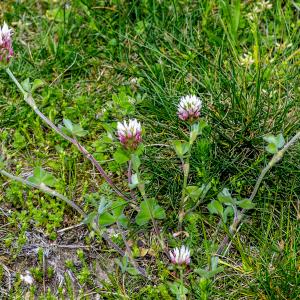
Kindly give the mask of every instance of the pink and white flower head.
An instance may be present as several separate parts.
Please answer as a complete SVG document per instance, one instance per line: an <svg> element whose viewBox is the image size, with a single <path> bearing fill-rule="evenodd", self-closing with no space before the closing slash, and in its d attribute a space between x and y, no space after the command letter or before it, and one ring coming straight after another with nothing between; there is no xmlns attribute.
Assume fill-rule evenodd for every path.
<svg viewBox="0 0 300 300"><path fill-rule="evenodd" d="M12 33L12 29L9 29L9 28L5 22L4 23L1 29L1 26L0 29L0 63L2 62L7 63L13 55L14 54L12 46L12 37L11 39Z"/></svg>
<svg viewBox="0 0 300 300"><path fill-rule="evenodd" d="M199 118L201 109L202 107L202 102L197 96L193 95L186 95L188 96L181 97L180 101L178 105L178 111L177 113L180 119L186 121L186 120L193 121Z"/></svg>
<svg viewBox="0 0 300 300"><path fill-rule="evenodd" d="M132 150L136 149L139 144L142 140L142 136L141 138L142 133L141 124L135 119L130 119L127 123L126 119L123 123L119 122L117 124L117 131L118 137L120 141L126 149L130 149Z"/></svg>
<svg viewBox="0 0 300 300"><path fill-rule="evenodd" d="M171 261L173 264L182 265L189 265L191 261L190 256L190 252L189 248L183 245L182 244L181 248L176 248L170 251L169 253Z"/></svg>

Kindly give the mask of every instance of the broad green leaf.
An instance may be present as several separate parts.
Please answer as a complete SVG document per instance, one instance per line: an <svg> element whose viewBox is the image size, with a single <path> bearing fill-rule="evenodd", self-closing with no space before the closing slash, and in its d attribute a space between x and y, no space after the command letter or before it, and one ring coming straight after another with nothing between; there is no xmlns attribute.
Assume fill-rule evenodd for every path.
<svg viewBox="0 0 300 300"><path fill-rule="evenodd" d="M130 159L127 153L123 149L119 148L120 149L117 149L113 155L113 156L115 160L118 164L122 164L126 163Z"/></svg>
<svg viewBox="0 0 300 300"><path fill-rule="evenodd" d="M21 149L25 148L27 145L26 140L24 136L24 134L23 134L18 130L16 130L14 134L14 138L13 147L20 150Z"/></svg>
<svg viewBox="0 0 300 300"><path fill-rule="evenodd" d="M31 91L32 92L39 88L40 87L42 87L45 83L43 80L39 79L35 79L32 86Z"/></svg>
<svg viewBox="0 0 300 300"><path fill-rule="evenodd" d="M126 255L125 254L121 260L120 259L116 259L116 261L120 268L122 273L125 273L128 265L128 259Z"/></svg>
<svg viewBox="0 0 300 300"><path fill-rule="evenodd" d="M47 19L53 21L55 20L57 22L62 22L66 21L66 14L68 15L69 13L60 7L57 7L52 9L46 10L46 14L45 15Z"/></svg>
<svg viewBox="0 0 300 300"><path fill-rule="evenodd" d="M276 137L274 135L270 134L266 135L262 138L266 141L266 142L275 144L275 145L277 144Z"/></svg>
<svg viewBox="0 0 300 300"><path fill-rule="evenodd" d="M121 214L117 219L117 220L122 226L126 228L128 225L129 221L127 217L123 214Z"/></svg>
<svg viewBox="0 0 300 300"><path fill-rule="evenodd" d="M135 155L139 156L142 155L145 149L145 147L143 143L140 143L135 151L134 150Z"/></svg>
<svg viewBox="0 0 300 300"><path fill-rule="evenodd" d="M29 93L31 92L31 84L29 78L26 78L21 84L24 90Z"/></svg>
<svg viewBox="0 0 300 300"><path fill-rule="evenodd" d="M195 141L198 136L198 135L202 134L204 128L208 126L208 125L205 120L203 120L201 119L200 121L192 125L190 135L190 144L191 144Z"/></svg>
<svg viewBox="0 0 300 300"><path fill-rule="evenodd" d="M123 213L124 207L128 204L125 200L121 199L117 199L119 200L114 201L109 208L109 213L107 210L103 213L99 215L99 225L106 226L110 225L116 222L120 222L125 228L128 222L128 221L126 217Z"/></svg>
<svg viewBox="0 0 300 300"><path fill-rule="evenodd" d="M176 299L186 299L186 294L188 294L188 289L184 286L180 284L181 283L174 281L176 282L168 282L168 285L171 292L172 293L176 296Z"/></svg>
<svg viewBox="0 0 300 300"><path fill-rule="evenodd" d="M32 176L28 178L29 181L38 185L42 184L42 183L46 185L51 187L55 186L56 182L57 182L54 176L51 174L47 172L40 167L36 167L33 172L33 176Z"/></svg>
<svg viewBox="0 0 300 300"><path fill-rule="evenodd" d="M102 136L101 139L99 139L92 143L92 147L95 148L95 152L98 153L100 152L101 153L106 151L108 147L108 146L105 140L106 136Z"/></svg>
<svg viewBox="0 0 300 300"><path fill-rule="evenodd" d="M107 210L111 205L110 201L109 201L103 197L101 197L100 202L98 206L98 214L100 215L106 211L107 211Z"/></svg>
<svg viewBox="0 0 300 300"><path fill-rule="evenodd" d="M268 144L266 147L266 149L269 153L274 154L278 152L278 149L280 149L284 146L285 142L283 135L281 133L276 136L272 135L273 134L269 134L265 136L264 135L264 140L268 142Z"/></svg>
<svg viewBox="0 0 300 300"><path fill-rule="evenodd" d="M195 272L200 275L200 276L204 278L209 279L213 277L224 270L224 268L222 267L217 267L217 268L211 271L206 270L204 269L198 268L193 271Z"/></svg>
<svg viewBox="0 0 300 300"><path fill-rule="evenodd" d="M220 202L225 204L227 205L234 204L235 202L235 201L232 197L228 189L226 188L224 188L218 195L217 197Z"/></svg>
<svg viewBox="0 0 300 300"><path fill-rule="evenodd" d="M187 193L191 199L196 200L199 198L203 191L203 185L201 188L197 186L187 186L186 189Z"/></svg>
<svg viewBox="0 0 300 300"><path fill-rule="evenodd" d="M73 129L73 125L71 120L67 119L63 119L63 122L66 128L67 128L71 133Z"/></svg>
<svg viewBox="0 0 300 300"><path fill-rule="evenodd" d="M132 169L136 172L138 172L139 166L140 168L141 162L139 156L135 154L132 154L131 157L132 165Z"/></svg>
<svg viewBox="0 0 300 300"><path fill-rule="evenodd" d="M226 224L228 216L232 216L234 213L233 207L231 206L227 206L224 211L223 216L223 222Z"/></svg>
<svg viewBox="0 0 300 300"><path fill-rule="evenodd" d="M165 217L165 212L163 208L158 205L155 199L149 199L143 201L140 206L140 210L136 217L136 223L141 226L142 225L147 224L150 219L151 221L151 216L155 219L164 219Z"/></svg>
<svg viewBox="0 0 300 300"><path fill-rule="evenodd" d="M190 135L190 144L194 144L193 143L196 139L199 133L198 134L199 128L199 124L197 123L195 124L193 124L191 128Z"/></svg>
<svg viewBox="0 0 300 300"><path fill-rule="evenodd" d="M88 131L83 129L81 126L82 125L77 124L73 124L73 126L72 135L81 137L85 136L88 132Z"/></svg>
<svg viewBox="0 0 300 300"><path fill-rule="evenodd" d="M278 153L277 152L278 150L275 144L271 143L270 143L266 146L265 150L266 148L266 151L272 154Z"/></svg>
<svg viewBox="0 0 300 300"><path fill-rule="evenodd" d="M276 142L277 142L276 144L278 149L280 149L284 146L285 142L283 135L280 133L280 134L276 136Z"/></svg>
<svg viewBox="0 0 300 300"><path fill-rule="evenodd" d="M99 225L102 226L106 226L111 225L116 222L116 217L111 214L107 212L104 213L99 216Z"/></svg>
<svg viewBox="0 0 300 300"><path fill-rule="evenodd" d="M129 184L129 188L132 189L136 188L139 183L138 175L136 174L132 174L131 179L131 183Z"/></svg>
<svg viewBox="0 0 300 300"><path fill-rule="evenodd" d="M87 215L83 222L85 224L90 224L94 221L98 214L97 215L97 211L96 213L95 211Z"/></svg>
<svg viewBox="0 0 300 300"><path fill-rule="evenodd" d="M135 276L140 274L138 270L136 268L132 267L128 267L126 270L130 275Z"/></svg>
<svg viewBox="0 0 300 300"><path fill-rule="evenodd" d="M223 216L223 208L222 204L218 201L217 200L213 200L212 202L208 204L208 208L211 214L217 214L221 216Z"/></svg>
<svg viewBox="0 0 300 300"><path fill-rule="evenodd" d="M213 272L216 268L217 269L219 261L219 257L215 256L212 256L211 259L211 269Z"/></svg>
<svg viewBox="0 0 300 300"><path fill-rule="evenodd" d="M255 202L254 204L251 200L247 199L243 199L245 200L237 201L237 205L242 208L247 209L253 209L255 206Z"/></svg>
<svg viewBox="0 0 300 300"><path fill-rule="evenodd" d="M88 131L84 130L79 124L73 124L71 120L67 119L63 119L63 124L64 122L65 127L60 126L60 127L63 131L65 133L73 136L77 136L82 137L86 135Z"/></svg>
<svg viewBox="0 0 300 300"><path fill-rule="evenodd" d="M183 158L184 154L187 153L190 147L189 143L183 142L182 144L182 142L178 140L174 140L176 141L172 141L174 142L172 143L176 153L177 154L179 158Z"/></svg>
<svg viewBox="0 0 300 300"><path fill-rule="evenodd" d="M111 206L111 210L114 216L117 218L121 216L125 207L127 206L128 202L122 199L117 199L119 200L115 200Z"/></svg>
<svg viewBox="0 0 300 300"><path fill-rule="evenodd" d="M208 125L206 121L202 119L199 121L199 126L198 130L199 134L202 134L204 128L208 127Z"/></svg>
<svg viewBox="0 0 300 300"><path fill-rule="evenodd" d="M178 295L180 291L180 284L176 282L169 282L168 285L170 290L174 295Z"/></svg>
<svg viewBox="0 0 300 300"><path fill-rule="evenodd" d="M137 270L133 267L129 267L129 260L127 256L123 256L122 260L118 259L116 259L116 261L120 268L122 273L128 272L129 274L134 276L139 274L139 271Z"/></svg>

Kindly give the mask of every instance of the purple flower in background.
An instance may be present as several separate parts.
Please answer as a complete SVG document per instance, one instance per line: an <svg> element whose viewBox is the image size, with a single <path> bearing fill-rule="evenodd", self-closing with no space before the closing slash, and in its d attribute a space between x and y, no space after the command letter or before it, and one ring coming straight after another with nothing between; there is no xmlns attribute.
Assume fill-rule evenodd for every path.
<svg viewBox="0 0 300 300"><path fill-rule="evenodd" d="M178 105L178 115L180 119L186 121L186 120L193 121L199 118L200 114L200 111L202 107L202 102L197 96L193 95L186 95L188 96L181 97L180 102Z"/></svg>
<svg viewBox="0 0 300 300"><path fill-rule="evenodd" d="M141 124L135 119L131 119L128 121L118 122L117 127L117 131L118 137L120 141L126 149L130 149L132 150L136 149L139 144L142 140L141 134L142 134Z"/></svg>
<svg viewBox="0 0 300 300"><path fill-rule="evenodd" d="M171 261L173 264L182 265L184 264L189 265L191 261L190 256L190 252L189 248L183 245L182 244L181 248L176 248L174 249L169 252Z"/></svg>
<svg viewBox="0 0 300 300"><path fill-rule="evenodd" d="M4 62L7 63L13 55L14 54L12 46L12 37L11 39L12 33L12 29L9 29L9 28L5 22L4 23L1 29L1 26L0 29L0 62Z"/></svg>

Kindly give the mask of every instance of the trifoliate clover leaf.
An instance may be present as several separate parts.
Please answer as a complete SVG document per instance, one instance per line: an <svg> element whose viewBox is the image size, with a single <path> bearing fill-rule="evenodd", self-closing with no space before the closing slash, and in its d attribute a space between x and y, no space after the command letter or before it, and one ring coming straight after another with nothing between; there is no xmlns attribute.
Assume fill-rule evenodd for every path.
<svg viewBox="0 0 300 300"><path fill-rule="evenodd" d="M165 210L157 204L156 200L154 199L147 199L149 200L145 200L141 203L140 210L136 217L136 223L141 226L147 224L152 218L155 219L164 219L166 215L165 214Z"/></svg>
<svg viewBox="0 0 300 300"><path fill-rule="evenodd" d="M178 141L180 140L174 140L176 141L172 141L174 142L172 143L176 153L179 158L183 158L184 154L186 154L189 150L190 146L189 143Z"/></svg>
<svg viewBox="0 0 300 300"><path fill-rule="evenodd" d="M130 160L130 157L129 157L127 152L124 149L120 148L118 149L114 152L113 156L116 162L121 165L122 164L123 164Z"/></svg>
<svg viewBox="0 0 300 300"><path fill-rule="evenodd" d="M61 126L61 124L59 127L66 135L82 137L86 135L89 132L85 130L80 126L82 125L77 124L73 124L71 120L67 119L63 119L63 122L65 126Z"/></svg>
<svg viewBox="0 0 300 300"><path fill-rule="evenodd" d="M232 197L228 189L226 188L224 188L218 195L217 197L219 201L220 202L225 204L226 205L230 205L235 203L235 201Z"/></svg>
<svg viewBox="0 0 300 300"><path fill-rule="evenodd" d="M264 135L264 140L269 143L268 144L266 147L266 149L269 153L273 154L277 153L279 149L280 149L284 146L285 142L283 135L281 133L276 136L272 135L273 134L269 134L265 136Z"/></svg>
<svg viewBox="0 0 300 300"><path fill-rule="evenodd" d="M44 184L47 186L51 187L55 186L55 185L57 181L55 177L51 174L44 170L40 167L36 167L33 172L33 176L28 177L28 181L38 185Z"/></svg>
<svg viewBox="0 0 300 300"><path fill-rule="evenodd" d="M211 214L217 214L221 216L223 215L223 210L224 210L222 205L219 201L215 200L212 200L212 202L208 204L208 209Z"/></svg>

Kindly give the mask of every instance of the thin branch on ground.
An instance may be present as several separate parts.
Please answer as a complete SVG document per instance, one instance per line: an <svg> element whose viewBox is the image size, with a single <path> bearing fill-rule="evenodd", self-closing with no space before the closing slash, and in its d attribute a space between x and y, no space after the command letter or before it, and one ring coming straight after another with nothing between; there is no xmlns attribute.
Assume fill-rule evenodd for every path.
<svg viewBox="0 0 300 300"><path fill-rule="evenodd" d="M25 101L43 121L57 133L66 140L73 144L87 159L89 159L99 172L100 174L112 188L116 193L117 195L126 200L130 202L130 199L120 191L94 157L75 139L70 137L63 133L61 129L51 122L51 120L46 117L38 108L31 94L25 91L14 75L8 67L6 70L7 73L17 86L23 95Z"/></svg>
<svg viewBox="0 0 300 300"><path fill-rule="evenodd" d="M250 197L249 196L249 200L253 201L257 193L261 183L267 173L274 165L280 161L287 150L297 142L300 138L300 132L296 133L292 139L284 145L284 147L276 153L275 153L270 161L267 165L261 172L261 173L258 178L255 185ZM223 252L225 248L228 244L230 240L230 236L231 238L237 231L242 224L242 221L245 215L246 209L243 209L237 218L234 218L234 220L230 227L229 232L225 237L221 243L216 253L216 255L222 255Z"/></svg>
<svg viewBox="0 0 300 300"><path fill-rule="evenodd" d="M9 173L2 169L0 169L0 174L11 179L30 187L35 188L51 196L57 197L58 198L62 200L69 205L80 214L83 218L87 217L86 213L76 204L63 195L43 184L36 184L29 181L20 177L15 176ZM126 255L125 254L123 250L117 245L113 242L105 232L101 232L100 228L96 222L95 222L93 223L92 224L92 229L101 237L114 249L122 256ZM133 264L142 275L148 278L148 277L144 269L140 267L134 262Z"/></svg>

